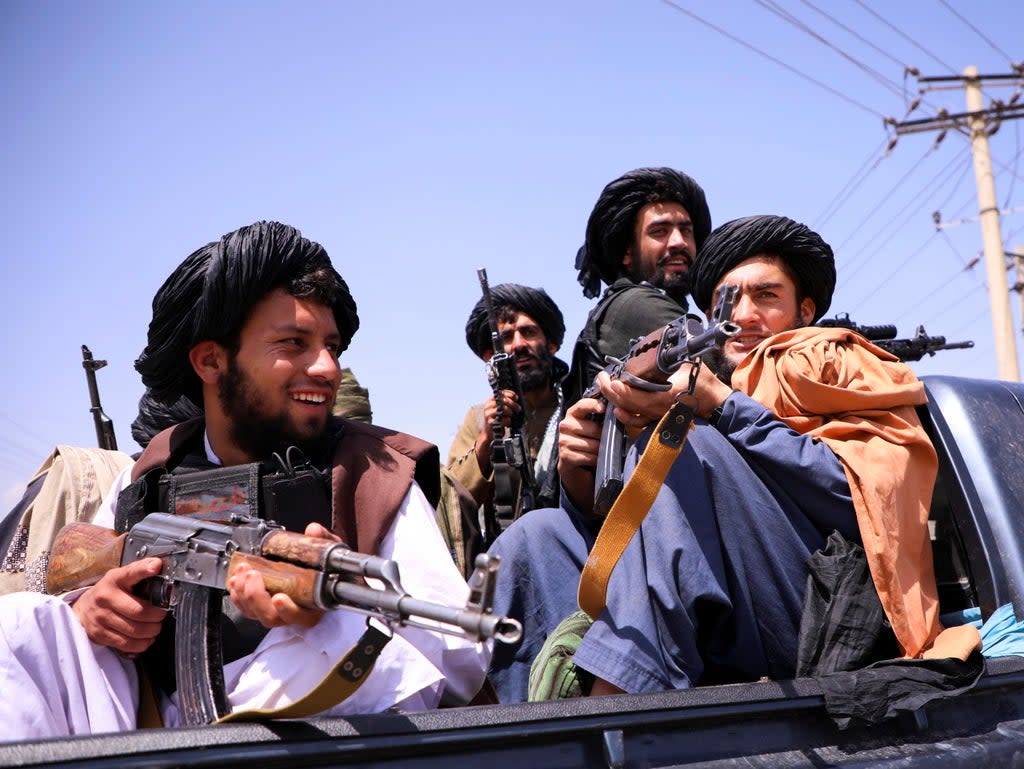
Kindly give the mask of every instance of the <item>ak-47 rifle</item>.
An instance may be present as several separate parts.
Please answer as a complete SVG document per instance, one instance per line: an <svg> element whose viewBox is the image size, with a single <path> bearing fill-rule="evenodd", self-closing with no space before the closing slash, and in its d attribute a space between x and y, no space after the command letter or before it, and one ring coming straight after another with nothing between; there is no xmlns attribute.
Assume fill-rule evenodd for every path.
<svg viewBox="0 0 1024 769"><path fill-rule="evenodd" d="M500 530L506 528L517 514L529 511L535 506L536 489L535 475L524 432L525 416L525 400L514 356L506 352L499 331L485 268L477 271L481 287L489 324L493 353L487 364L487 376L497 404L497 411L492 425L491 460L495 485L494 508ZM520 407L519 411L512 415L507 436L503 423L504 413L501 394L503 390L513 391ZM515 480L518 473L518 490Z"/></svg>
<svg viewBox="0 0 1024 769"><path fill-rule="evenodd" d="M91 406L99 448L111 450L118 450L112 421L104 412L101 406L95 371L107 365L107 360L94 360L92 353L86 345L81 346L83 359L82 363L86 374Z"/></svg>
<svg viewBox="0 0 1024 769"><path fill-rule="evenodd" d="M518 621L491 612L499 558L480 554L469 582L472 593L465 606L448 606L414 598L402 586L396 561L352 551L342 543L289 532L277 524L249 516L235 515L226 523L164 513L151 513L122 535L100 526L78 522L69 524L58 532L50 556L46 590L52 595L96 583L106 571L148 557L161 557L164 566L160 575L142 583L142 593L156 605L173 610L178 624L175 649L179 704L186 725L209 723L227 712L222 675L222 657L218 633L206 631L215 617L229 577L243 563L260 573L270 593L286 592L300 606L327 610L346 609L381 619L386 623L421 627L478 640L490 638L509 643L519 640L522 628ZM384 588L371 587L363 578L379 579Z"/></svg>
<svg viewBox="0 0 1024 769"><path fill-rule="evenodd" d="M933 356L937 351L953 349L973 349L974 341L947 343L945 336L931 336L926 333L923 324L917 327L914 337L907 339L897 339L897 330L895 325L881 325L867 326L858 324L850 320L848 313L840 313L834 318L818 320L818 326L849 329L858 333L881 348L891 353L905 362L919 361L926 355Z"/></svg>
<svg viewBox="0 0 1024 769"><path fill-rule="evenodd" d="M687 313L632 343L624 359L607 358L609 365L604 369L613 379L618 378L637 388L653 391L669 390L668 377L685 362L697 362L700 357L720 348L731 337L739 333L740 327L730 320L738 292L738 286L724 285L708 324L695 314ZM622 473L626 446L626 437L622 425L613 415L613 408L605 412L595 480L594 513L601 516L607 515L623 487ZM595 397L599 391L595 384L584 393L583 397ZM692 419L692 412L681 429L684 437Z"/></svg>

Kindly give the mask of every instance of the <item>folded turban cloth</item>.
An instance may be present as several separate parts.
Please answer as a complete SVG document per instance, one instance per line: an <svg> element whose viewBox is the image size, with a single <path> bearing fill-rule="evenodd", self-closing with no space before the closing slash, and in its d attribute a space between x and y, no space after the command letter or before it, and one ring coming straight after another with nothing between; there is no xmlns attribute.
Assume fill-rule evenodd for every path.
<svg viewBox="0 0 1024 769"><path fill-rule="evenodd" d="M187 398L183 396L172 403L161 403L152 397L151 391L147 389L140 399L138 415L131 425L131 434L138 444L144 448L148 446L151 439L161 431L177 424L199 417L203 415L202 409Z"/></svg>
<svg viewBox="0 0 1024 769"><path fill-rule="evenodd" d="M636 214L648 203L666 201L679 203L685 208L693 223L696 243L698 251L711 229L711 218L703 190L691 177L674 169L663 167L659 168L642 168L631 171L608 184L602 192L589 217L584 244L577 252L575 265L578 272L578 280L586 297L591 298L598 296L601 282L611 285L621 274L622 260L633 238Z"/></svg>
<svg viewBox="0 0 1024 769"><path fill-rule="evenodd" d="M711 308L714 289L725 274L741 262L762 253L776 254L786 261L800 282L803 293L815 302L814 322L820 319L829 308L836 281L836 273L832 249L820 236L804 225L782 216L760 215L733 220L715 229L708 237L691 268L691 294L699 309L707 312Z"/></svg>
<svg viewBox="0 0 1024 769"><path fill-rule="evenodd" d="M199 405L203 402L201 385L188 360L189 350L202 340L213 340L225 344L234 342L253 306L272 290L282 288L292 291L302 287L300 278L316 270L325 270L333 287L332 309L341 338L339 351L346 349L359 325L355 303L345 282L333 267L326 251L321 245L305 238L296 228L276 222L261 221L234 231L199 249L185 259L163 284L153 299L153 316L149 326L147 346L134 365L154 399L164 403L172 403L183 395Z"/></svg>
<svg viewBox="0 0 1024 769"><path fill-rule="evenodd" d="M491 287L491 300L496 314L503 305L508 305L532 318L540 326L548 341L560 347L564 337L565 327L562 313L545 291L539 288L532 288L516 284L506 283ZM475 355L482 357L484 351L492 349L491 334L485 302L482 297L473 308L466 325L466 342Z"/></svg>

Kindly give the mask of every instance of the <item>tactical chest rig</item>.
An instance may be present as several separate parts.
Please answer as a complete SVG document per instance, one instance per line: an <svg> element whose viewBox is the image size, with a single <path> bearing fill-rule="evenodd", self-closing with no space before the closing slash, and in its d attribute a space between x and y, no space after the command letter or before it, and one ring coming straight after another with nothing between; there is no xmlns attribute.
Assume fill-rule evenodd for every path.
<svg viewBox="0 0 1024 769"><path fill-rule="evenodd" d="M191 451L179 459L171 451L164 464L145 471L119 495L115 526L118 532L125 532L152 512L165 512L224 524L246 518L258 518L277 522L289 530L301 533L311 521L331 528L330 475L313 467L297 449L290 448L283 457L275 454L271 461L226 467L212 466L204 457ZM222 665L253 652L268 630L257 622L241 615L225 594L194 585L178 585L175 590L173 607L155 643L143 654L142 661L152 681L167 693L178 691L180 709L187 722L207 723L227 711ZM169 605L170 596L156 595L148 597L157 605Z"/></svg>

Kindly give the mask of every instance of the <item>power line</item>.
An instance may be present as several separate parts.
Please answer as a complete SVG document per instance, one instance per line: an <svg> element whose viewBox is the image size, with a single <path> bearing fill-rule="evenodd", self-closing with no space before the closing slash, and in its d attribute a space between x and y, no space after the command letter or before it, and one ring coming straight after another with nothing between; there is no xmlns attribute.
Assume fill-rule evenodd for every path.
<svg viewBox="0 0 1024 769"><path fill-rule="evenodd" d="M922 294L922 297L915 303L904 308L903 312L892 321L897 323L913 313L917 308L921 306L927 301L936 297L934 296L943 289L953 286L955 279L970 271L969 268L961 268L952 274L944 278L930 290ZM983 286L982 282L977 282L968 290L973 291ZM949 309L952 305L946 305L945 309Z"/></svg>
<svg viewBox="0 0 1024 769"><path fill-rule="evenodd" d="M789 12L783 9L773 0L753 0L758 4L770 11L828 47L853 64L878 82L892 91L899 96L905 96L904 90L899 85L876 70L870 67L844 51L816 32Z"/></svg>
<svg viewBox="0 0 1024 769"><path fill-rule="evenodd" d="M968 20L958 12L945 0L938 1L951 13L973 31L995 51L1005 58L1013 69L1015 64L1012 58L987 37Z"/></svg>
<svg viewBox="0 0 1024 769"><path fill-rule="evenodd" d="M868 220L886 205L890 199L918 169L925 158L933 151L934 147L928 149L916 163L906 171L886 195L881 198L873 209L869 211L853 229L851 233L839 245L835 247L837 251L844 247L857 234L863 230ZM937 173L936 177L947 171L956 158ZM910 201L912 203L922 193L918 192ZM933 184L936 180L934 176L927 184ZM900 211L901 215L906 207Z"/></svg>
<svg viewBox="0 0 1024 769"><path fill-rule="evenodd" d="M953 161L949 164L924 185L924 188L913 197L885 224L879 229L857 253L858 255L868 249L869 246L882 236L885 230L901 219L905 213L920 197L922 193L930 188L934 191L942 188L944 184L948 182L948 178L941 180L936 180L939 175L948 171L955 170ZM919 248L892 269L881 283L892 280L910 261L915 256L934 239L933 235ZM861 271L873 258L882 253L881 249L873 252L871 256L864 260L847 276L847 280Z"/></svg>
<svg viewBox="0 0 1024 769"><path fill-rule="evenodd" d="M809 7L845 31L894 63L906 70L913 69L895 57L883 48L874 44L850 27L840 22L827 12L807 0L800 0L803 4Z"/></svg>
<svg viewBox="0 0 1024 769"><path fill-rule="evenodd" d="M954 185L951 185L949 194L936 208L936 213L941 212L946 206L956 193L960 186L971 169L971 166L967 159L966 152L963 153L964 159L962 163L963 167L960 177ZM968 199L968 201L961 205L959 211L965 209L970 203L972 199Z"/></svg>
<svg viewBox="0 0 1024 769"><path fill-rule="evenodd" d="M51 447L54 445L52 441L40 435L28 427L11 418L8 414L0 412L0 418L6 420L18 430L21 435L32 438L47 446Z"/></svg>
<svg viewBox="0 0 1024 769"><path fill-rule="evenodd" d="M817 230L821 228L838 211L841 206L860 186L880 164L887 154L882 152L888 142L884 141L878 147L871 152L861 166L833 198L825 208L814 220Z"/></svg>
<svg viewBox="0 0 1024 769"><path fill-rule="evenodd" d="M1014 123L1016 148L1017 150L1011 162L1018 164L1022 151L1020 138L1020 123ZM1015 187L1015 183L1017 179L1017 169L1016 167L1010 176L1011 180L1010 189L1007 193L1003 206L1004 208L1008 208L1011 197Z"/></svg>
<svg viewBox="0 0 1024 769"><path fill-rule="evenodd" d="M915 40L903 32L865 4L862 0L854 0L858 5L897 34L938 63L950 72L955 72L954 68L944 62L922 46Z"/></svg>
<svg viewBox="0 0 1024 769"><path fill-rule="evenodd" d="M836 89L804 73L783 61L741 39L670 0L661 0L662 3L702 24L806 80L831 93L846 102L876 117L884 119L884 115L857 101Z"/></svg>

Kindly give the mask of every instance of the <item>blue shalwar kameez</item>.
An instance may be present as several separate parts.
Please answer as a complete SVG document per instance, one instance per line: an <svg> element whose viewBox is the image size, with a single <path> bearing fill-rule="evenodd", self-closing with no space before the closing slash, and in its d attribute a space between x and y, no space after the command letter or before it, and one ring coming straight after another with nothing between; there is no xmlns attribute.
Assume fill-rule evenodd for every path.
<svg viewBox="0 0 1024 769"><path fill-rule="evenodd" d="M752 680L762 676L791 677L795 671L798 632L807 576L807 560L834 529L851 539L859 538L856 517L845 473L838 457L824 444L789 428L758 402L739 392L728 397L716 426L699 425L692 432L640 528L610 576L607 607L588 632L574 658L577 665L629 692L658 691L723 680Z"/></svg>
<svg viewBox="0 0 1024 769"><path fill-rule="evenodd" d="M645 691L693 685L705 671L702 653L715 674L730 678L791 673L796 657L796 638L807 574L806 561L833 529L856 540L857 526L846 477L837 456L825 445L790 429L760 404L740 392L728 397L716 427L698 420L646 520L613 573L609 589L609 608L585 637L576 663L628 691ZM503 557L493 610L523 619L524 639L516 646L495 649L489 674L502 702L525 701L530 665L550 632L576 608L579 577L596 537L599 521L574 511L563 494L563 510L532 511L497 538L489 552ZM625 466L628 475L637 460L632 451ZM646 564L644 558L659 557L659 563ZM648 573L661 576L647 584ZM686 659L681 668L672 659Z"/></svg>

